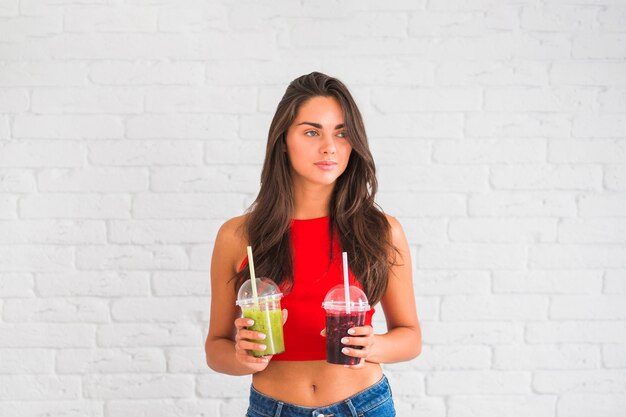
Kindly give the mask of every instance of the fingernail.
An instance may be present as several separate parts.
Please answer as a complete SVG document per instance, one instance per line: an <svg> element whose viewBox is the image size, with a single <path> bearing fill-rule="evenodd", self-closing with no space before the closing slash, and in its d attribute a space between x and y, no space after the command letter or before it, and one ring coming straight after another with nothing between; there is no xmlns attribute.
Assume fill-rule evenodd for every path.
<svg viewBox="0 0 626 417"><path fill-rule="evenodd" d="M247 320L247 322L246 322L248 326L250 326L254 324L254 321L252 320Z"/></svg>
<svg viewBox="0 0 626 417"><path fill-rule="evenodd" d="M355 330L353 329L349 329L348 332L348 334L353 335L355 334Z"/></svg>
<svg viewBox="0 0 626 417"><path fill-rule="evenodd" d="M341 343L346 344L348 344L349 340L348 338L342 338L341 341Z"/></svg>
<svg viewBox="0 0 626 417"><path fill-rule="evenodd" d="M257 346L260 348L257 350L262 350L260 351L266 350L267 346L266 348L266 345L261 345L263 344Z"/></svg>
<svg viewBox="0 0 626 417"><path fill-rule="evenodd" d="M347 348L343 348L342 351L343 352L341 353L348 354L350 350Z"/></svg>
<svg viewBox="0 0 626 417"><path fill-rule="evenodd" d="M264 340L266 337L267 336L263 333L258 333L257 335L257 339L260 340Z"/></svg>

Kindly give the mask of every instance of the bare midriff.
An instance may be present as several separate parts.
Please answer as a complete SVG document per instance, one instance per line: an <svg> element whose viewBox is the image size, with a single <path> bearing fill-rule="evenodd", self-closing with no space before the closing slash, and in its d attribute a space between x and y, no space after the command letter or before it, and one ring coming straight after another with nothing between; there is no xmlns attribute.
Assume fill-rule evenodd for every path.
<svg viewBox="0 0 626 417"><path fill-rule="evenodd" d="M278 400L305 407L320 407L338 402L366 389L377 382L382 378L382 370L379 364L366 362L362 369L352 369L339 365L330 364L325 361L270 361L268 367L263 371L253 375L253 385L255 389L263 394Z"/></svg>

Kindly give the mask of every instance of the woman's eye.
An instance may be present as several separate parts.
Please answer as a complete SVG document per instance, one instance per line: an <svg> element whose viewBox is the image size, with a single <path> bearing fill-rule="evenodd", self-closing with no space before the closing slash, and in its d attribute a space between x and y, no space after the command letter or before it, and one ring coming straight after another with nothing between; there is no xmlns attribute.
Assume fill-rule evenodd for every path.
<svg viewBox="0 0 626 417"><path fill-rule="evenodd" d="M345 138L346 136L346 132L340 132L336 135L341 138Z"/></svg>
<svg viewBox="0 0 626 417"><path fill-rule="evenodd" d="M317 134L317 132L315 131L309 131L305 132L305 135L308 136L313 137L311 136L316 136Z"/></svg>

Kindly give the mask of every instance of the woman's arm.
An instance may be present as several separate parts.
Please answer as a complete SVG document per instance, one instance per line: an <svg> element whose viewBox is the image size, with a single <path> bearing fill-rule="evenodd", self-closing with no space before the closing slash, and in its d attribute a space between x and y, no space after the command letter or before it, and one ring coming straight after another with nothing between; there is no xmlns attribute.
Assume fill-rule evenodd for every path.
<svg viewBox="0 0 626 417"><path fill-rule="evenodd" d="M387 216L391 229L393 245L398 249L399 253L396 259L396 265L392 266L390 271L388 287L381 301L387 324L388 331L383 334L374 334L372 328L368 326L355 328L354 336L361 337L349 337L345 344L364 346L362 350L349 349L346 353L351 356L364 358L367 362L384 363L391 363L411 360L421 353L421 331L417 315L412 280L412 266L408 244L400 223L393 217ZM361 364L353 366L357 368L362 366L362 360Z"/></svg>
<svg viewBox="0 0 626 417"><path fill-rule="evenodd" d="M216 238L211 265L211 306L209 330L205 344L206 360L209 367L218 372L233 375L243 375L255 373L266 368L270 357L257 358L247 353L246 349L264 350L259 345L243 339L261 339L266 336L243 328L248 325L247 319L239 318L239 311L235 304L236 298L233 282L230 280L236 272L240 260L244 258L246 245L244 238L238 233L244 217L240 217L229 220L221 227Z"/></svg>

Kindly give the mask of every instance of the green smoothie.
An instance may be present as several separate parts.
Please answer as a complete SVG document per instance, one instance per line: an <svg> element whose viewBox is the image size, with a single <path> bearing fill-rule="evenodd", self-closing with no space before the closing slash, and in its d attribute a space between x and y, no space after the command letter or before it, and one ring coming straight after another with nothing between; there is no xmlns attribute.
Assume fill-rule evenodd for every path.
<svg viewBox="0 0 626 417"><path fill-rule="evenodd" d="M284 352L283 325L282 314L281 309L263 309L262 304L260 308L254 306L242 308L243 317L254 320L254 325L247 327L247 329L263 333L267 336L264 340L251 340L252 342L266 344L266 349L262 351L252 350L253 356L261 356L277 354Z"/></svg>

